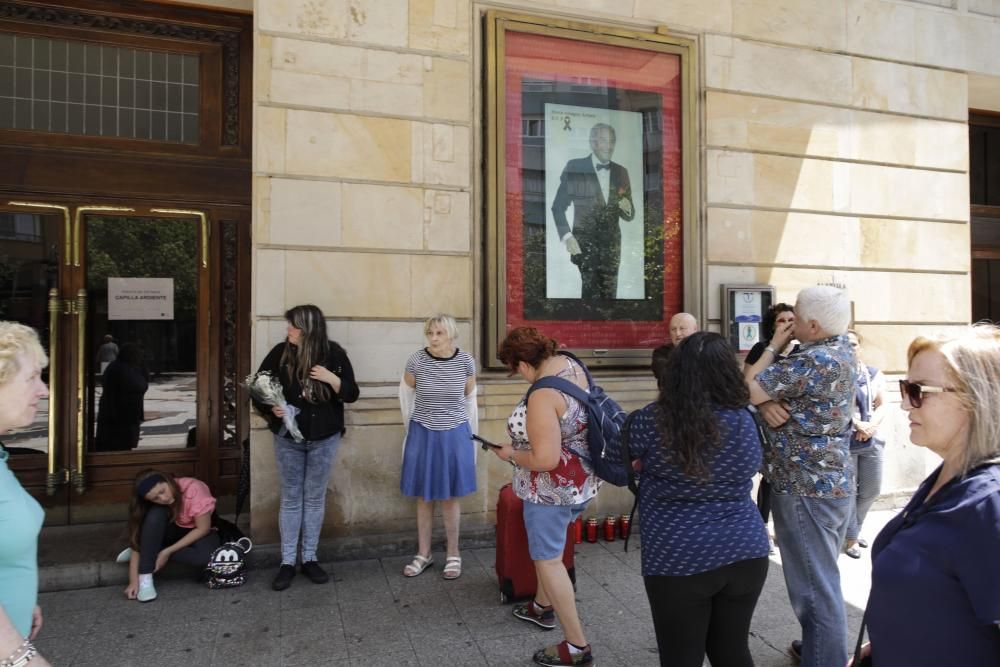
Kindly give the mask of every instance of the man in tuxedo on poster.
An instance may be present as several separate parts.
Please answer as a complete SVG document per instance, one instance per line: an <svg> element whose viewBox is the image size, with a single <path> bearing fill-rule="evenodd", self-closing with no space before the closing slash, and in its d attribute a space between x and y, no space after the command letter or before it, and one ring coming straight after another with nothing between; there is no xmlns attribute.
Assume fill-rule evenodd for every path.
<svg viewBox="0 0 1000 667"><path fill-rule="evenodd" d="M585 157L569 160L565 165L551 210L553 214L559 239L563 242L572 262L580 271L582 282L581 299L616 299L622 240L619 220L632 221L635 215L628 171L623 165L611 161L616 145L616 133L614 127L606 123L597 123L591 127L589 140L592 153ZM566 213L571 203L574 208L572 229L568 222Z"/></svg>

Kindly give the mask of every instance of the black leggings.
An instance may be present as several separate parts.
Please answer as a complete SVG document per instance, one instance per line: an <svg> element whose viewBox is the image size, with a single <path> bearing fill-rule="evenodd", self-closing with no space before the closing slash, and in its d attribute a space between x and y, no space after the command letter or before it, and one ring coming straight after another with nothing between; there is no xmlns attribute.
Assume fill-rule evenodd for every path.
<svg viewBox="0 0 1000 667"><path fill-rule="evenodd" d="M139 574L150 574L154 572L157 557L162 549L175 543L194 529L181 527L170 520L170 512L167 507L158 505L149 509L144 519L140 533L140 553ZM213 531L192 544L172 554L169 560L199 567L206 566L212 553L220 544L217 531Z"/></svg>
<svg viewBox="0 0 1000 667"><path fill-rule="evenodd" d="M751 619L766 578L769 560L764 557L734 563L711 571L687 576L645 576L644 581L652 613L661 666L682 667L701 667L706 653L713 667L753 667L753 662L748 644Z"/></svg>

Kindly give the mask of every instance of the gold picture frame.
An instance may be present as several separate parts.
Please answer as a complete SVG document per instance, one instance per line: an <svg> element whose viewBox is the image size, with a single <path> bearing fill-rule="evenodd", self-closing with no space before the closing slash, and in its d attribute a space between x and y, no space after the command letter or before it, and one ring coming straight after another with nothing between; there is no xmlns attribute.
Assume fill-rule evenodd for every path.
<svg viewBox="0 0 1000 667"><path fill-rule="evenodd" d="M678 310L701 311L703 275L700 259L698 137L696 109L697 50L694 40L659 31L648 32L493 10L484 15L486 156L485 193L486 221L484 366L501 368L495 350L511 326L534 325L595 367L648 367L651 349L668 339L667 321ZM566 158L581 154L579 137L573 150L560 148L571 141L544 133L559 112L560 128L586 138L589 127L590 147L603 117L618 118L638 131L611 131L611 150L627 151L641 173L617 187L618 206L629 212L634 205L644 213L639 231L617 233L611 288L595 288L595 278L572 276L582 287L559 282L573 270L585 277L585 268L565 269L559 232L566 232L565 214L549 214L571 167ZM626 63L669 63L675 78L659 84L670 91L670 116L665 102L654 113L629 111L628 100L655 99L657 88L646 88ZM574 76L562 72L573 51L589 54L603 49L605 66L596 66L593 79L585 74L586 63L576 62ZM544 54L529 58L542 72L539 79L509 76L526 49ZM558 181L559 168L533 170L529 187L508 183L508 175L517 172L524 183L529 150L535 168L542 159L552 165L566 164ZM656 118L661 124L658 136L673 138L668 152L664 138L654 161L648 158ZM510 123L521 121L520 155L508 144ZM642 199L650 181L659 189L660 208L651 208L652 196ZM638 276L627 295L619 277L627 268ZM604 207L614 206L616 188L613 174L610 190L605 182ZM529 100L542 121L524 119L522 100ZM637 248L632 269L624 260L626 242ZM624 215L615 210L613 229L628 230ZM610 103L601 108L599 94L580 97L578 90L601 92ZM530 222L531 239L541 239L529 254L528 233L521 230ZM562 60L545 64L545 48ZM587 81L604 82L587 89ZM650 258L661 263L652 271ZM545 267L536 279L539 264ZM577 255L567 255L576 264Z"/></svg>

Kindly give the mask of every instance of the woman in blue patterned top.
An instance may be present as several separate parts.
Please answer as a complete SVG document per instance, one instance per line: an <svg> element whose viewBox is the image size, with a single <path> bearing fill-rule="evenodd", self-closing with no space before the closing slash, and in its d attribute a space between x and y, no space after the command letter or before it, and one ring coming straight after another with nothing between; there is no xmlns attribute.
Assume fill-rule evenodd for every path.
<svg viewBox="0 0 1000 667"><path fill-rule="evenodd" d="M400 487L403 494L417 499L418 552L402 572L407 577L417 576L433 563L431 552L433 502L440 501L446 531L447 549L443 578L456 580L462 573L462 563L459 550L460 497L476 492L475 448L471 436L475 429L475 381L476 369L474 357L456 347L458 331L454 317L442 314L426 320L424 330L428 345L412 354L407 362L401 386L400 399L406 433Z"/></svg>
<svg viewBox="0 0 1000 667"><path fill-rule="evenodd" d="M698 332L684 339L673 352L659 378L660 398L636 413L629 430L632 455L640 460L639 514L642 539L642 572L652 612L661 665L701 667L706 654L714 667L752 667L748 641L750 622L767 574L769 544L765 526L750 496L753 477L762 463L761 447L753 420L746 408L750 397L732 347L718 333Z"/></svg>

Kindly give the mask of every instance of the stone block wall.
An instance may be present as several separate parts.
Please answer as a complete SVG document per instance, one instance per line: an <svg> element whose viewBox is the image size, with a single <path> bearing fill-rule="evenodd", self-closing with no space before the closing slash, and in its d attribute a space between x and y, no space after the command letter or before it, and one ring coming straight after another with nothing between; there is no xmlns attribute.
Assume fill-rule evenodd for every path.
<svg viewBox="0 0 1000 667"><path fill-rule="evenodd" d="M405 357L422 344L421 321L432 312L447 311L461 320L461 345L479 356L484 312L480 250L483 239L481 13L489 8L512 9L649 31L661 25L696 40L700 74L697 83L703 248L692 260L704 266L704 302L686 305L714 329L720 326L719 284L736 282L774 283L779 300L791 301L801 287L832 280L848 285L869 362L895 375L905 371L905 347L916 333L959 325L970 318L968 151L969 72L979 88L992 89L1000 75L1000 23L992 14L995 2L971 0L937 3L884 0L506 0L501 6L462 0L258 0L255 5L254 102L254 283L255 361L284 336L283 310L298 303L315 302L328 314L331 336L347 347L363 385L363 397L349 412L349 433L338 457L328 503L329 534L342 535L413 529L413 507L397 493L401 428L395 394ZM254 429L253 530L258 539L275 539L277 492L268 433ZM896 411L889 429L895 431L885 478L887 489L911 489L933 461L906 443L905 421ZM504 418L525 387L498 374L480 377L482 431L502 438ZM510 476L505 465L479 457L480 492L462 502L467 521L488 523L498 487ZM616 374L602 382L633 408L653 398L654 384L645 374ZM619 511L629 503L626 492L602 493L599 510Z"/></svg>

